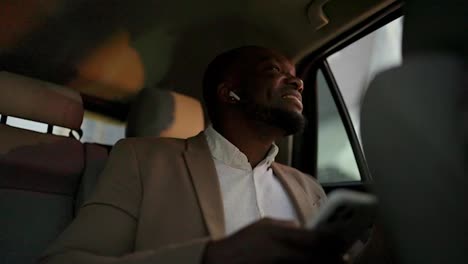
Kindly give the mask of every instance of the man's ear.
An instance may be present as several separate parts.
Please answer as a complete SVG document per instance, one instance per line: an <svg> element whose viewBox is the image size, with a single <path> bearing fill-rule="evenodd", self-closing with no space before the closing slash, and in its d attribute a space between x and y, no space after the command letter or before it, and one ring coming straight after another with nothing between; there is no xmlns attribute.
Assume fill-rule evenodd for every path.
<svg viewBox="0 0 468 264"><path fill-rule="evenodd" d="M217 96L219 101L226 104L235 104L237 103L235 99L234 101L232 97L229 93L232 91L233 91L232 85L228 82L223 82L219 84L217 88Z"/></svg>

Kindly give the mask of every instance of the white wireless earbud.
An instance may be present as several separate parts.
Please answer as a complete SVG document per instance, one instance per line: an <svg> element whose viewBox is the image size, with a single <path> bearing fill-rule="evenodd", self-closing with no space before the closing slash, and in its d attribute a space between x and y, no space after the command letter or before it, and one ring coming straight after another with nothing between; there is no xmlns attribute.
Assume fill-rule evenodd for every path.
<svg viewBox="0 0 468 264"><path fill-rule="evenodd" d="M238 101L240 101L240 98L235 92L231 91L230 90L229 94L231 97Z"/></svg>
<svg viewBox="0 0 468 264"><path fill-rule="evenodd" d="M303 87L304 85L304 83L302 79L299 79L300 85L301 86Z"/></svg>

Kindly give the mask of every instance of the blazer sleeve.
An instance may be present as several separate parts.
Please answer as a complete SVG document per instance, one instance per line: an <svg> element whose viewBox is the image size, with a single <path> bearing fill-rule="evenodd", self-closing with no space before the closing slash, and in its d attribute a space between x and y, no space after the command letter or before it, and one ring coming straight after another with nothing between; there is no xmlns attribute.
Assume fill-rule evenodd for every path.
<svg viewBox="0 0 468 264"><path fill-rule="evenodd" d="M105 169L100 176L95 190L92 196L82 207L75 219L46 251L38 262L45 264L71 263L92 264L107 263L111 264L176 263L201 263L205 246L208 242L209 238L191 241L183 244L171 245L152 251L134 252L134 247L141 200L142 200L142 187L139 170L139 165L131 141L123 140L117 143L111 153Z"/></svg>

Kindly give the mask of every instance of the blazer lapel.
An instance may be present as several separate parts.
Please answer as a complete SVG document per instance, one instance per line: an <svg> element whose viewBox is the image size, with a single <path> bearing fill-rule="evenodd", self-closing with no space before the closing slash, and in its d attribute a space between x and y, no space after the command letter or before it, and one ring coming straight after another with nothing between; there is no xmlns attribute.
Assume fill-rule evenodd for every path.
<svg viewBox="0 0 468 264"><path fill-rule="evenodd" d="M313 211L311 204L312 201L309 201L303 186L300 185L298 181L294 179L294 177L290 175L288 176L277 164L273 163L272 168L275 175L283 185L286 191L289 195L292 201L297 213L300 222L302 226L305 226L307 219L309 219Z"/></svg>
<svg viewBox="0 0 468 264"><path fill-rule="evenodd" d="M224 212L221 193L220 186L217 174L205 136L202 132L196 136L188 139L187 140L186 152L183 154L192 180L207 228L210 235L214 240L222 237L225 235L225 227Z"/></svg>

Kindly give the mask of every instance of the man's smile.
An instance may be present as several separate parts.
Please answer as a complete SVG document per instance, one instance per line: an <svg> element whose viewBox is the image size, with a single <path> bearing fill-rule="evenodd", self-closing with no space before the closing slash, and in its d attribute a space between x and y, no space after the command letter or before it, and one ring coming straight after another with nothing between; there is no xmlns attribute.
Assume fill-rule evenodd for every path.
<svg viewBox="0 0 468 264"><path fill-rule="evenodd" d="M304 109L303 108L302 100L302 96L299 92L295 91L291 91L282 95L282 99L283 99L287 100L292 101L299 106L300 110Z"/></svg>

